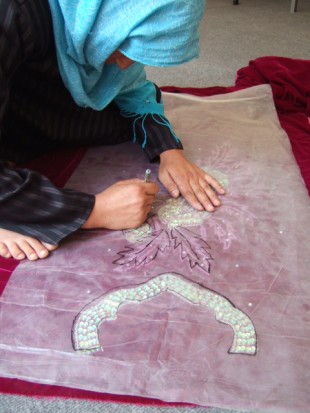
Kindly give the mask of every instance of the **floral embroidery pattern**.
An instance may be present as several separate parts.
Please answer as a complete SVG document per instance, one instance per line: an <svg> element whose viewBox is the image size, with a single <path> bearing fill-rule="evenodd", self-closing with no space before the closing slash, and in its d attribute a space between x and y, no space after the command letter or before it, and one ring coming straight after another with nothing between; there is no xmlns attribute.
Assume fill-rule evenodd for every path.
<svg viewBox="0 0 310 413"><path fill-rule="evenodd" d="M228 249L236 236L236 229L229 219L225 219L216 212L198 211L191 207L184 198L180 197L176 199L158 199L154 205L153 214L144 225L137 229L124 231L125 238L131 244L125 246L123 250L118 252L118 257L113 263L120 265L134 266L145 265L161 256L179 251L179 256L182 261L188 263L190 270L197 266L206 273L210 273L212 257L210 253L210 246L207 241L211 233L222 245L224 249ZM237 170L242 174L242 168L234 159L234 153L226 144L212 152L208 163L215 168L202 168L208 173L216 178L225 189L229 188L229 181L227 175L219 169L226 164L232 170ZM230 194L221 207L226 216L233 216L253 222L253 215Z"/></svg>

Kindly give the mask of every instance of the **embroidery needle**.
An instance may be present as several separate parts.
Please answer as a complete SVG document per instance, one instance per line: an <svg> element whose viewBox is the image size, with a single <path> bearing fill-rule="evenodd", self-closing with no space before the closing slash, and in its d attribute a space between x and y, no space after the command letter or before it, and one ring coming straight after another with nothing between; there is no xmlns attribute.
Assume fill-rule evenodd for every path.
<svg viewBox="0 0 310 413"><path fill-rule="evenodd" d="M151 170L149 169L148 168L145 172L145 182L148 183L150 182L151 174Z"/></svg>

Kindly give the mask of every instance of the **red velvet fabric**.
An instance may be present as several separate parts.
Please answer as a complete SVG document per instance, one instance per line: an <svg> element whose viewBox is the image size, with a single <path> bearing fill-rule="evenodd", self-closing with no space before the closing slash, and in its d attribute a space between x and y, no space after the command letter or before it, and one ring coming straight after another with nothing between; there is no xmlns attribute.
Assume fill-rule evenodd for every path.
<svg viewBox="0 0 310 413"><path fill-rule="evenodd" d="M22 395L23 396L41 398L51 397L55 398L76 399L81 399L93 401L100 401L108 403L134 404L138 405L157 406L184 407L192 406L190 404L178 403L167 403L156 399L152 399L122 395L113 395L104 393L100 393L82 390L50 385L32 383L16 379L8 379L0 378L0 394Z"/></svg>
<svg viewBox="0 0 310 413"><path fill-rule="evenodd" d="M310 60L302 60L271 56L259 58L250 62L248 66L240 69L237 73L235 86L230 87L193 88L163 87L163 91L178 93L188 93L199 96L208 96L226 93L261 84L271 84L275 105L281 125L288 135L291 143L293 152L310 195L310 64ZM0 393L15 394L40 397L53 396L51 397L79 398L109 402L130 403L153 405L168 405L164 402L136 397L111 395L84 391L55 386L35 384L15 379L8 379L0 378ZM85 149L73 151L65 151L53 153L25 166L40 171L50 178L58 186L63 186L74 170L84 155ZM0 259L0 295L18 263L19 261ZM183 404L173 404L181 406Z"/></svg>
<svg viewBox="0 0 310 413"><path fill-rule="evenodd" d="M309 193L310 195L310 60L302 60L271 56L259 58L250 62L248 66L239 70L236 79L236 88L238 89L266 83L270 84L273 94L274 101L278 114L281 125L288 135L292 146L292 150L297 162Z"/></svg>

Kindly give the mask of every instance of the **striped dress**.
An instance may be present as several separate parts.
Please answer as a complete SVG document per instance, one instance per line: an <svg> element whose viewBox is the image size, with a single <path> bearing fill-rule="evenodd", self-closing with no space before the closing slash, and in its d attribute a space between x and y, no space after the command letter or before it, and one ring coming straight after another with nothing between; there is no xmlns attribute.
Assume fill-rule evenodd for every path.
<svg viewBox="0 0 310 413"><path fill-rule="evenodd" d="M31 236L48 243L55 244L81 227L91 213L95 200L94 195L56 187L45 177L31 170L10 167L7 161L11 161L17 164L37 157L54 149L84 146L117 144L132 139L132 123L136 118L127 119L121 116L118 108L113 102L102 111L97 111L77 106L64 86L58 69L50 11L47 0L0 0L0 227ZM156 160L163 151L171 149L182 149L181 143L177 142L168 128L160 125L149 117L144 124L148 138L144 150L151 161ZM142 144L144 133L138 119L136 123L138 142ZM157 99L160 99L160 92L157 87Z"/></svg>

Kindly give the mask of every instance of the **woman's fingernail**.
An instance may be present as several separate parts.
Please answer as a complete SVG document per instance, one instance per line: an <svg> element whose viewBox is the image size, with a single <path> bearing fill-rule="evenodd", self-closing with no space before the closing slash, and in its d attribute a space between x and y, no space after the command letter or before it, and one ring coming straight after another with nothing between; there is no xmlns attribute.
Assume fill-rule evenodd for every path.
<svg viewBox="0 0 310 413"><path fill-rule="evenodd" d="M178 189L174 189L176 190L171 191L171 196L177 198L179 195L180 194Z"/></svg>

